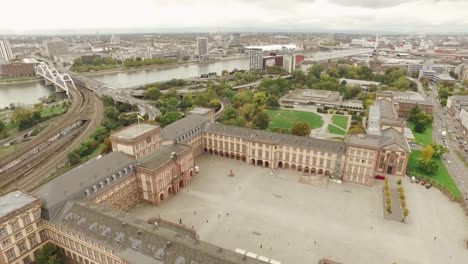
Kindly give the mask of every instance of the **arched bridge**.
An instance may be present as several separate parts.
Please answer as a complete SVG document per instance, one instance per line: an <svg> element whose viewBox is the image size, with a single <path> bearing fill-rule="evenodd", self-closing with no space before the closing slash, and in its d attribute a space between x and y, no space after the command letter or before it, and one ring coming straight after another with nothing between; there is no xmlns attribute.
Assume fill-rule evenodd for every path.
<svg viewBox="0 0 468 264"><path fill-rule="evenodd" d="M72 88L76 90L77 89L70 75L66 73L60 73L57 69L53 68L50 68L47 64L43 63L42 63L37 66L36 71L36 75L44 78L46 82L47 85L51 85L53 84L56 88L56 92L60 91L59 88L66 92L67 96L69 96L69 92Z"/></svg>

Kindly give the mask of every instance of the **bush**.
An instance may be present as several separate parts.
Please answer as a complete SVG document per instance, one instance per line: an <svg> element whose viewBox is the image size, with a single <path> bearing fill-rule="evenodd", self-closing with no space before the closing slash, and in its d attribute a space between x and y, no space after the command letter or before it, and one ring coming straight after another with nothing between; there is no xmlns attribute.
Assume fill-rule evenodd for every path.
<svg viewBox="0 0 468 264"><path fill-rule="evenodd" d="M397 184L400 185L402 184L402 180L400 179L398 179Z"/></svg>
<svg viewBox="0 0 468 264"><path fill-rule="evenodd" d="M406 198L404 193L400 193L400 200L405 200L405 198Z"/></svg>
<svg viewBox="0 0 468 264"><path fill-rule="evenodd" d="M406 201L405 200L401 200L401 206L402 208L406 208Z"/></svg>

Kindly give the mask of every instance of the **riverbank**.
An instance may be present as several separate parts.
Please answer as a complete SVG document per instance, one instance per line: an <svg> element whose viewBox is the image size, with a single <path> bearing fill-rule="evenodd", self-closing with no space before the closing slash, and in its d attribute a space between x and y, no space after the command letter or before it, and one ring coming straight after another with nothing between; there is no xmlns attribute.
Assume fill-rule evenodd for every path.
<svg viewBox="0 0 468 264"><path fill-rule="evenodd" d="M123 67L121 68L112 69L92 72L81 72L77 74L85 76L96 76L110 74L128 72L132 72L144 70L161 69L172 68L182 66L194 65L199 64L206 64L218 62L223 61L237 60L244 59L248 59L248 56L240 56L236 57L231 57L212 60L206 61L201 61L181 63L159 64L141 66L128 68Z"/></svg>
<svg viewBox="0 0 468 264"><path fill-rule="evenodd" d="M41 81L41 78L35 77L23 77L21 78L6 78L0 79L0 85L6 85L19 84L28 83L37 82Z"/></svg>

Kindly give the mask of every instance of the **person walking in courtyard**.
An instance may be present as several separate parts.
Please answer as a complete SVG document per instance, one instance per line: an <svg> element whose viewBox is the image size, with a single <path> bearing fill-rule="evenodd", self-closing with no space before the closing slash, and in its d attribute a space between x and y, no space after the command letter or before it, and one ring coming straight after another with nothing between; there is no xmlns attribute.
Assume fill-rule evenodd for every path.
<svg viewBox="0 0 468 264"><path fill-rule="evenodd" d="M436 240L436 238L438 237L434 236L434 240Z"/></svg>

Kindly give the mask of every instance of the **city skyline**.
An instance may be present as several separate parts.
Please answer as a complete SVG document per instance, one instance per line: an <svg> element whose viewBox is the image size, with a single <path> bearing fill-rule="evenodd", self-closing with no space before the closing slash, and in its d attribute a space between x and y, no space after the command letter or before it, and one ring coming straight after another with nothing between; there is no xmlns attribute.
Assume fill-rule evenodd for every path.
<svg viewBox="0 0 468 264"><path fill-rule="evenodd" d="M46 0L41 2L29 1L4 2L3 7L11 12L5 12L0 18L0 34L28 34L57 33L84 34L98 30L103 33L160 32L205 32L216 31L218 26L224 31L242 31L246 32L279 31L302 32L323 31L346 32L346 31L371 32L429 33L436 32L467 32L468 22L465 12L468 7L468 2L455 0L425 0L395 1L381 0L377 1L359 0L294 0L286 2L275 0L231 0L220 3L213 0L198 1L194 4L188 0L173 1L161 0L135 0L131 5L109 1L95 1L85 0L75 5L71 5L73 11L56 0ZM27 19L16 20L18 13ZM15 21L14 25L10 21Z"/></svg>

